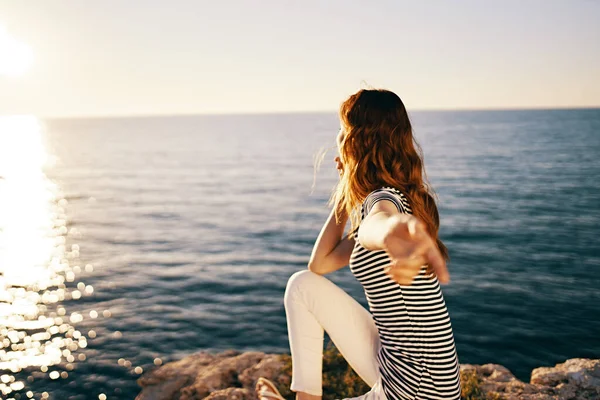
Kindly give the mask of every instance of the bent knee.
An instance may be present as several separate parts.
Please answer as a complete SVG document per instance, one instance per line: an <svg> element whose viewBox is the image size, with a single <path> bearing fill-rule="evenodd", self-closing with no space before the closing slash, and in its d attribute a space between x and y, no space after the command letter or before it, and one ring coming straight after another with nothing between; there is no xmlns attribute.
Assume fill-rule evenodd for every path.
<svg viewBox="0 0 600 400"><path fill-rule="evenodd" d="M292 298L291 297L305 288L314 287L314 282L324 277L311 271L307 269L295 272L291 275L287 282L285 293L284 297L286 301Z"/></svg>
<svg viewBox="0 0 600 400"><path fill-rule="evenodd" d="M322 277L311 270L306 269L303 270L297 271L290 276L287 283L286 290L304 285L306 281L307 282L313 281Z"/></svg>

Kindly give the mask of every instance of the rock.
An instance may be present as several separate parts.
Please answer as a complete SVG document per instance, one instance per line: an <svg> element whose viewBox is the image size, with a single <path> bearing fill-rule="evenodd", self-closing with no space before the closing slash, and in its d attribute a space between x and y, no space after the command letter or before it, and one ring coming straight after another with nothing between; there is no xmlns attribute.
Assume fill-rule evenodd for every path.
<svg viewBox="0 0 600 400"><path fill-rule="evenodd" d="M537 394L538 390L533 386L518 380L504 365L490 364L479 365L461 364L461 371L474 371L478 377L482 380L480 386L483 391L487 393L497 394L504 399L524 399L526 394ZM547 397L537 397L541 400Z"/></svg>
<svg viewBox="0 0 600 400"><path fill-rule="evenodd" d="M600 360L595 359L575 358L568 360L553 367L541 367L533 370L531 376L531 382L535 384L555 387L561 399L600 399Z"/></svg>
<svg viewBox="0 0 600 400"><path fill-rule="evenodd" d="M269 379L273 379L279 375L284 365L280 355L272 354L267 354L258 364L246 369L240 373L238 378L243 387L251 388L253 389L259 377L265 377ZM286 379L287 383L289 384L289 379Z"/></svg>
<svg viewBox="0 0 600 400"><path fill-rule="evenodd" d="M203 399L207 400L239 400L255 398L251 391L245 388L240 388L230 387L230 388L218 390L213 392L208 396Z"/></svg>
<svg viewBox="0 0 600 400"><path fill-rule="evenodd" d="M178 361L171 362L147 372L137 380L142 390L135 400L193 400L198 399L221 400L229 399L246 400L256 400L254 387L258 378L262 376L289 385L290 377L281 373L284 366L283 355L253 351L241 353L235 350L229 350L216 354L201 352L188 356ZM474 372L479 381L478 386L482 392L504 400L600 400L600 360L588 359L570 359L553 367L542 367L533 369L529 383L520 381L504 366L490 363L481 365L460 364L461 372Z"/></svg>
<svg viewBox="0 0 600 400"><path fill-rule="evenodd" d="M259 376L274 380L279 374L283 366L281 355L258 352L249 352L241 353L235 350L228 350L217 354L202 352L188 356L179 361L171 362L148 372L138 379L138 384L143 388L135 400L191 400L208 398L213 399L256 399L254 387Z"/></svg>
<svg viewBox="0 0 600 400"><path fill-rule="evenodd" d="M472 365L468 364L461 364L461 371L474 371L481 380L480 387L488 394L496 394L501 399L514 400L600 400L600 360L584 359L571 359L552 367L541 367L533 370L531 376L530 383L526 383L519 380L506 368L497 364Z"/></svg>

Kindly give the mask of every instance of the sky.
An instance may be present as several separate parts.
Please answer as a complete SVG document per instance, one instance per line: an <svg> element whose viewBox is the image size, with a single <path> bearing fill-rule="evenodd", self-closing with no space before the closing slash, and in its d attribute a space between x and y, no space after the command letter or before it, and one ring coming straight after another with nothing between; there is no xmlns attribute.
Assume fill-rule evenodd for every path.
<svg viewBox="0 0 600 400"><path fill-rule="evenodd" d="M364 87L386 88L398 93L409 110L548 108L585 107L600 106L600 0L521 0L485 1L475 0L381 1L269 0L239 1L73 0L0 0L0 114L31 114L44 117L334 111L347 96Z"/></svg>

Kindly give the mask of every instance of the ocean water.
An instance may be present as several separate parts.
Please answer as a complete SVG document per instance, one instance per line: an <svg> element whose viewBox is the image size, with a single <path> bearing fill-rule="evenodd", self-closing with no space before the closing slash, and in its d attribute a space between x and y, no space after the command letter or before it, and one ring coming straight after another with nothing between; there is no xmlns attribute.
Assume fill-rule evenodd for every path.
<svg viewBox="0 0 600 400"><path fill-rule="evenodd" d="M326 203L336 178L334 145L339 123L335 113L303 114L40 120L33 117L0 119L0 374L0 388L6 398L94 399L103 394L109 399L133 399L140 390L135 379L156 365L202 350L219 351L229 348L289 353L283 296L289 275L305 267L316 238L329 213ZM519 378L528 381L532 367L551 366L572 357L600 358L600 181L600 109L567 110L456 111L411 113L415 134L424 151L427 176L437 195L441 221L440 236L450 251L451 283L442 287L453 326L460 363L501 363ZM328 276L367 307L362 289L346 267ZM332 148L314 177L313 157L321 146Z"/></svg>

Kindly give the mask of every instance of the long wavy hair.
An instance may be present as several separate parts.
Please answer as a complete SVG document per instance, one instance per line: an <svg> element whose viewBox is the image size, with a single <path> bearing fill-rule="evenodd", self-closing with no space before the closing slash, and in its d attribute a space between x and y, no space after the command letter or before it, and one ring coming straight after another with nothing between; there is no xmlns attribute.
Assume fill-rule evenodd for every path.
<svg viewBox="0 0 600 400"><path fill-rule="evenodd" d="M383 89L361 89L341 103L339 111L340 124L344 132L340 147L340 154L343 164L343 173L332 191L328 206L337 205L335 212L336 221L340 224L342 212L351 219L350 238L360 225L360 213L359 209L369 193L383 186L389 186L400 190L408 199L413 215L423 221L431 237L435 240L443 258L447 261L450 259L447 248L439 238L439 213L434 199L437 195L426 181L422 149L414 138L411 122L402 100L393 92ZM426 274L434 274L432 268L428 265Z"/></svg>

